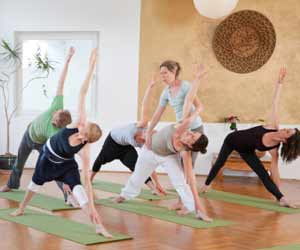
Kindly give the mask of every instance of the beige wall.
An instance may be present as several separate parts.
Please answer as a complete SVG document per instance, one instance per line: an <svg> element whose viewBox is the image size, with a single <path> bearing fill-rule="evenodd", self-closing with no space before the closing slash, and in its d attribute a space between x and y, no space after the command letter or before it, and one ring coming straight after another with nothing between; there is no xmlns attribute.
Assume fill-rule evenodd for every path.
<svg viewBox="0 0 300 250"><path fill-rule="evenodd" d="M244 122L255 122L259 119L267 119L271 103L273 84L280 66L285 64L288 69L288 74L282 94L280 111L281 123L290 124L300 123L300 69L300 0L240 0L234 11L249 9L258 11L267 16L274 26L276 31L277 41L273 55L267 63L257 71L247 74L239 74L228 71L216 60L211 45L215 28L223 19L215 20L206 18L199 15L194 8L192 0L142 0L141 22L140 59L139 88L139 102L140 104L148 81L152 71L165 59L171 59L179 61L183 69L181 76L182 79L192 80L192 65L196 62L201 62L212 68L198 94L205 107L202 117L205 122L222 122L226 116L236 115ZM166 121L173 121L176 117L169 108L162 119ZM152 108L153 112L163 87L161 83L155 92L156 97Z"/></svg>

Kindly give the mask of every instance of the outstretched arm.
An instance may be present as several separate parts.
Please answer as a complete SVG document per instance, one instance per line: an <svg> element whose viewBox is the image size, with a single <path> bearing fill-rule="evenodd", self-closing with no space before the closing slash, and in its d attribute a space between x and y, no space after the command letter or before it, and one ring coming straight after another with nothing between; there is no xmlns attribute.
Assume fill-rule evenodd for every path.
<svg viewBox="0 0 300 250"><path fill-rule="evenodd" d="M279 74L278 79L275 84L275 90L272 103L272 107L270 115L269 122L268 126L273 128L278 129L279 127L279 111L278 113L279 105L279 101L280 97L281 89L284 79L286 75L286 70L283 66L280 70Z"/></svg>
<svg viewBox="0 0 300 250"><path fill-rule="evenodd" d="M103 236L111 238L112 236L106 229L102 223L102 221L95 207L93 194L93 190L91 182L89 177L90 151L89 144L86 144L79 153L80 156L82 160L82 171L84 180L85 188L87 193L88 199L88 204L82 207L83 211L87 214L88 214L91 220L96 226L96 233L102 234Z"/></svg>
<svg viewBox="0 0 300 250"><path fill-rule="evenodd" d="M94 208L94 204L93 193L92 185L89 177L89 173L90 155L90 148L89 144L86 144L79 153L80 156L82 160L82 170L84 181L85 187L87 192L89 204L90 208Z"/></svg>
<svg viewBox="0 0 300 250"><path fill-rule="evenodd" d="M156 188L160 193L165 195L167 194L166 192L160 183L159 180L157 173L155 171L151 174L151 178L154 182Z"/></svg>
<svg viewBox="0 0 300 250"><path fill-rule="evenodd" d="M281 183L280 179L280 175L278 167L278 157L279 159L278 149L276 148L269 151L271 155L271 177L274 182L277 186L279 188Z"/></svg>
<svg viewBox="0 0 300 250"><path fill-rule="evenodd" d="M213 220L206 215L206 211L204 209L201 205L200 200L197 189L196 180L196 178L192 168L192 159L191 152L189 151L184 151L181 153L182 159L183 157L184 171L186 176L187 182L191 189L193 195L195 206L196 217L205 221L211 222Z"/></svg>
<svg viewBox="0 0 300 250"><path fill-rule="evenodd" d="M152 135L155 127L161 118L161 117L164 112L166 108L165 106L161 106L159 105L156 110L151 120L145 135L145 140L146 138L145 144L147 147L147 148L151 149L152 139Z"/></svg>
<svg viewBox="0 0 300 250"><path fill-rule="evenodd" d="M147 127L150 117L150 112L151 100L153 96L153 92L154 87L157 82L156 78L155 80L155 75L153 75L151 79L145 92L145 93L142 104L141 113L141 120L138 122L137 127L142 128Z"/></svg>
<svg viewBox="0 0 300 250"><path fill-rule="evenodd" d="M79 116L77 123L77 127L78 126L85 124L86 120L86 110L85 103L86 97L90 83L91 79L95 66L97 58L97 48L93 49L90 56L88 73L87 74L85 79L81 87L80 91L79 100L79 104L78 108Z"/></svg>
<svg viewBox="0 0 300 250"><path fill-rule="evenodd" d="M207 73L207 72L202 64L201 64L199 65L198 65L196 70L195 77L187 94L185 98L184 104L183 107L183 120L187 118L190 115L191 111L192 105L195 104L196 108L201 109L199 108L203 109L202 105L197 97L197 92L199 88L201 81L201 80Z"/></svg>
<svg viewBox="0 0 300 250"><path fill-rule="evenodd" d="M200 80L206 75L207 71L204 70L204 66L200 64L197 68L196 74L195 75L195 79L192 83L190 88L185 98L183 109L183 121L176 128L176 136L181 136L181 134L185 132L189 127L191 122L196 118L203 109L203 105L200 102L197 97L197 92L200 85ZM195 102L196 106L195 104L195 109L192 113L191 110L192 106Z"/></svg>
<svg viewBox="0 0 300 250"><path fill-rule="evenodd" d="M56 95L56 96L60 96L63 95L64 85L65 81L68 71L69 64L75 52L74 48L72 47L70 47L68 55L66 59L62 73L61 73L57 88Z"/></svg>

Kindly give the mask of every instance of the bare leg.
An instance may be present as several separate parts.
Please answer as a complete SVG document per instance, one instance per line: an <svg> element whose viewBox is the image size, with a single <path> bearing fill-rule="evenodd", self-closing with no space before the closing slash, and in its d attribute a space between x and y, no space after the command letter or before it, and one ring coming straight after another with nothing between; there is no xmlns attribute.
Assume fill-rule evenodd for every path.
<svg viewBox="0 0 300 250"><path fill-rule="evenodd" d="M36 193L28 189L26 192L25 196L23 200L20 204L18 209L12 213L10 214L13 216L19 216L24 214L24 211L26 207L32 198L35 194Z"/></svg>

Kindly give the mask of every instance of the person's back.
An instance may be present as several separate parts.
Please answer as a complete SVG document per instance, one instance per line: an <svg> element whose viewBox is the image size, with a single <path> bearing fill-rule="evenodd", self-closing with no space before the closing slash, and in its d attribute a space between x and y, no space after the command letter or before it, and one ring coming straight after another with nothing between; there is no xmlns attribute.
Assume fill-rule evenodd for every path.
<svg viewBox="0 0 300 250"><path fill-rule="evenodd" d="M59 156L65 158L73 158L75 154L79 152L81 149L86 143L86 142L75 146L71 146L69 143L69 137L76 133L78 133L78 128L63 128L57 133L48 140L50 141L46 143L48 147L50 142L51 149Z"/></svg>
<svg viewBox="0 0 300 250"><path fill-rule="evenodd" d="M175 124L171 124L152 134L152 151L159 155L164 156L175 154L176 154L176 150L174 148L172 141L172 135L174 134L175 130Z"/></svg>
<svg viewBox="0 0 300 250"><path fill-rule="evenodd" d="M225 141L235 150L239 152L247 152L257 150L255 149L262 151L267 151L273 148L279 147L276 145L272 147L267 147L263 145L262 140L264 134L277 131L276 129L266 129L265 127L261 126L258 126L247 129L235 131L228 135Z"/></svg>

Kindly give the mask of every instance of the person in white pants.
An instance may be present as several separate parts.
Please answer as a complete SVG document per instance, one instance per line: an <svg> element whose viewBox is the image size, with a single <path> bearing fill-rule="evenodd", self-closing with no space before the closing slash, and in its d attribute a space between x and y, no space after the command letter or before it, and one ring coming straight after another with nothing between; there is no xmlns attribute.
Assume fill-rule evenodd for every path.
<svg viewBox="0 0 300 250"><path fill-rule="evenodd" d="M135 171L131 177L128 181L126 185L122 190L121 195L123 197L127 200L132 199L138 196L141 191L144 182L159 165L164 168L168 175L174 188L175 188L181 199L185 207L191 212L195 210L195 205L190 187L188 185L185 180L183 172L181 167L180 160L175 154L164 156L157 154L153 151L144 146L141 151L137 162Z"/></svg>
<svg viewBox="0 0 300 250"><path fill-rule="evenodd" d="M167 172L174 187L178 193L184 206L180 208L179 214L183 215L195 211L196 217L205 221L211 221L201 206L195 184L195 178L192 172L192 164L191 151L205 153L208 143L208 139L203 133L190 131L189 126L198 114L200 109L191 110L192 104L197 92L200 80L206 73L203 69L203 66L200 66L197 73L197 77L187 95L184 104L184 120L178 124L171 124L152 134L151 150L144 146L138 158L135 171L129 179L126 185L122 190L121 195L114 200L118 203L135 198L140 192L144 182L156 168L160 164ZM187 183L182 168L178 155L179 153L188 157L183 158L187 174Z"/></svg>

